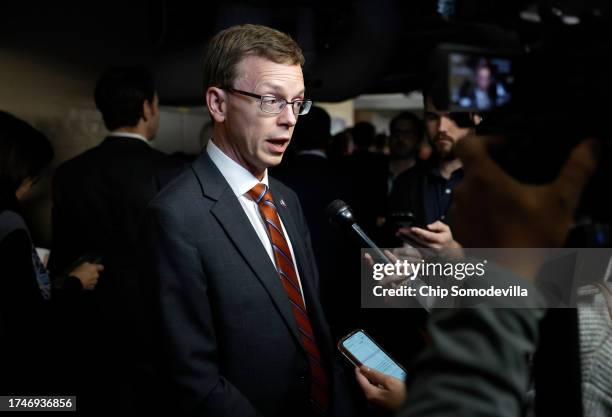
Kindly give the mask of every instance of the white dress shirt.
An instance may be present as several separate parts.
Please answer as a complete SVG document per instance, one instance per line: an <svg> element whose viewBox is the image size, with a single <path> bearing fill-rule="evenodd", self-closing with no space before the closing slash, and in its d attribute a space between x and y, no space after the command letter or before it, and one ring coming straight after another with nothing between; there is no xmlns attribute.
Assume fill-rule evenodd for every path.
<svg viewBox="0 0 612 417"><path fill-rule="evenodd" d="M210 140L207 145L206 152L228 183L235 194L261 242L268 254L271 261L276 268L273 250L266 226L257 204L248 193L252 188L260 182L268 186L268 174L266 169L263 179L260 181L251 173L224 153ZM290 250L303 299L304 297L294 252L289 236L279 215L279 219Z"/></svg>

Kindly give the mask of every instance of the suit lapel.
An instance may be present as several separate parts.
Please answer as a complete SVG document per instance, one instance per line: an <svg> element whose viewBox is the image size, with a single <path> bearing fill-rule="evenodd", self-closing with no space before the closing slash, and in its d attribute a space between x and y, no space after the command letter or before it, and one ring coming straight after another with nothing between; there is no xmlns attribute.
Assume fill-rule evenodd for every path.
<svg viewBox="0 0 612 417"><path fill-rule="evenodd" d="M225 179L205 152L192 166L204 193L208 197L216 201L211 209L212 215L218 220L230 239L254 273L257 278L268 292L279 313L283 318L297 343L301 345L301 341L289 300L281 283L278 274L261 242L238 200Z"/></svg>

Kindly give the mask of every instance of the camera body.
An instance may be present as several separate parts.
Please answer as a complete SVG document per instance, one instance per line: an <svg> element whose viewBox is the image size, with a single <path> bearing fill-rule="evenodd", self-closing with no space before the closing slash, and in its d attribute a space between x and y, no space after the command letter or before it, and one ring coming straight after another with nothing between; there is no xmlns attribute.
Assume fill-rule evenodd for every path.
<svg viewBox="0 0 612 417"><path fill-rule="evenodd" d="M536 184L553 181L574 145L587 138L598 138L602 145L601 158L598 170L584 192L578 212L578 218L587 218L596 229L612 222L612 205L609 198L602 198L601 192L612 177L612 142L608 140L609 132L606 125L608 104L612 84L602 62L608 62L611 50L596 29L552 27L538 43L510 49L499 49L443 43L433 49L428 62L426 88L437 109L446 112L461 127L474 127L477 133L506 136L505 147L494 150L493 157L508 172L522 182ZM470 115L475 112L481 115L483 122L477 127L473 126Z"/></svg>

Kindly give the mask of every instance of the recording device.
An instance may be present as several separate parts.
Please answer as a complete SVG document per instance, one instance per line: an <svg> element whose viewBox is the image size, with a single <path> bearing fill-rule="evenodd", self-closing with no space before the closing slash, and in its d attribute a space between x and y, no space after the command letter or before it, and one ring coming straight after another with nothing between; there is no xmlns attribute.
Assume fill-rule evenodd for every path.
<svg viewBox="0 0 612 417"><path fill-rule="evenodd" d="M367 252L372 256L375 263L392 263L389 259L366 234L356 222L352 210L344 201L337 199L330 203L326 208L326 214L332 224L334 224L345 231L356 239L360 243L361 247L366 247L372 249Z"/></svg>
<svg viewBox="0 0 612 417"><path fill-rule="evenodd" d="M387 375L403 380L406 378L406 370L388 355L365 331L359 329L352 332L340 340L337 346L339 350L354 366L359 367L363 365Z"/></svg>
<svg viewBox="0 0 612 417"><path fill-rule="evenodd" d="M570 152L584 138L599 138L602 145L600 162L597 170L583 194L577 215L589 217L595 223L610 224L612 207L609 201L601 198L601 190L606 187L612 174L612 142L608 141L607 111L611 91L607 73L600 63L608 61L610 49L606 43L604 18L576 28L552 25L542 27L544 40L528 42L512 48L498 49L445 43L435 47L430 56L426 88L438 110L443 111L461 127L474 127L477 134L499 135L506 138L506 145L492 151L492 157L507 172L524 183L539 184L553 181ZM475 128L472 117L475 111L484 121ZM586 234L596 234L595 229ZM591 244L585 241L580 246Z"/></svg>
<svg viewBox="0 0 612 417"><path fill-rule="evenodd" d="M401 228L418 227L422 228L426 226L417 222L414 213L407 211L397 211L389 213L387 217L388 222L394 230Z"/></svg>
<svg viewBox="0 0 612 417"><path fill-rule="evenodd" d="M79 257L77 261L76 261L71 265L75 268L79 265L86 262L90 263L99 264L103 262L104 256L101 252L95 251L90 251Z"/></svg>

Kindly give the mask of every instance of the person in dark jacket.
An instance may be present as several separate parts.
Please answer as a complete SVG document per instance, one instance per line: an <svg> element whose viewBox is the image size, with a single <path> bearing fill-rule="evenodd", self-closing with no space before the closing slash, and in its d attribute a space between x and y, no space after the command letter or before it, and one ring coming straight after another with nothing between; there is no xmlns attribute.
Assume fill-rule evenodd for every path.
<svg viewBox="0 0 612 417"><path fill-rule="evenodd" d="M106 267L99 284L83 307L83 316L93 316L94 320L88 320L87 330L74 337L74 344L93 346L98 359L94 362L86 360L91 352L85 352L83 371L84 388L87 392L82 394L81 409L99 410L106 405L114 410L118 408L128 413L143 404L135 391L147 383L143 352L146 336L139 285L137 254L142 243L139 238L140 221L146 207L156 194L184 168L183 162L153 148L150 143L157 134L160 118L159 102L153 77L147 69L142 67L111 67L104 72L96 85L94 98L109 133L100 144L63 163L56 169L53 180L53 214L52 219L53 241L49 263L52 271L61 271L81 257L101 257ZM107 395L117 398L112 404L106 401Z"/></svg>
<svg viewBox="0 0 612 417"><path fill-rule="evenodd" d="M0 111L0 395L26 395L48 393L60 388L60 384L52 384L52 378L56 378L53 361L62 353L60 348L51 342L62 332L53 321L63 301L68 301L83 290L94 289L103 266L98 264L84 263L71 270L63 282L63 288L53 287L50 276L35 250L27 225L21 213L20 202L29 192L53 157L52 147L44 136L25 122L7 113Z"/></svg>
<svg viewBox="0 0 612 417"><path fill-rule="evenodd" d="M369 150L374 141L376 132L374 126L367 122L359 122L353 127L351 132L355 148L351 155L347 156L340 161L340 166L346 176L351 177L355 190L346 202L353 208L355 215L363 229L373 238L377 240L379 236L379 227L385 215L387 206L389 162L387 156L375 153Z"/></svg>

